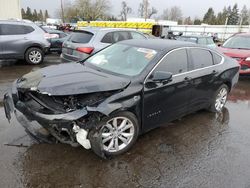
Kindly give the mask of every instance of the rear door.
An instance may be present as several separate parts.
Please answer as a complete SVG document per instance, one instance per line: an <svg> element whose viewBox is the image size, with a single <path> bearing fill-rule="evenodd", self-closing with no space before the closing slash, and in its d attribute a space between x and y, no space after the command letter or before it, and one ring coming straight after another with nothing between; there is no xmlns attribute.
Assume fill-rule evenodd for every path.
<svg viewBox="0 0 250 188"><path fill-rule="evenodd" d="M148 37L146 37L142 34L137 32L131 31L130 32L132 39L145 39Z"/></svg>
<svg viewBox="0 0 250 188"><path fill-rule="evenodd" d="M191 97L189 108L189 111L195 111L209 106L213 97L213 95L218 86L216 82L218 70L217 69L218 66L214 65L212 53L207 49L197 48L189 48L188 53L190 58L192 74L190 79L192 79L192 85L193 91Z"/></svg>

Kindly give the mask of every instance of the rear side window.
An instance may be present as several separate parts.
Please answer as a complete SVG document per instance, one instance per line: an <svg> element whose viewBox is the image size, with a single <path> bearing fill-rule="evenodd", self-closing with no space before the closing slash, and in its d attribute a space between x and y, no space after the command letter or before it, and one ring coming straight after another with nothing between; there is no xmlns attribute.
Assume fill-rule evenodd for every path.
<svg viewBox="0 0 250 188"><path fill-rule="evenodd" d="M222 60L222 57L219 55L215 53L212 53L213 55L214 64L220 64Z"/></svg>
<svg viewBox="0 0 250 188"><path fill-rule="evenodd" d="M188 63L187 54L185 49L180 49L182 50L177 50L172 52L163 59L161 63L157 66L155 70L158 71L160 71L171 72L173 75L182 73L187 72L188 68Z"/></svg>
<svg viewBox="0 0 250 188"><path fill-rule="evenodd" d="M108 44L114 43L125 40L132 39L130 33L125 31L120 31L116 32L111 32L106 34L101 41L103 43L110 43Z"/></svg>
<svg viewBox="0 0 250 188"><path fill-rule="evenodd" d="M123 31L121 32L114 32L113 35L113 42L115 43L120 41L132 39L130 33L128 32Z"/></svg>
<svg viewBox="0 0 250 188"><path fill-rule="evenodd" d="M93 35L93 33L87 32L74 32L74 34L73 32L68 40L69 41L73 43L87 43L92 39Z"/></svg>
<svg viewBox="0 0 250 188"><path fill-rule="evenodd" d="M103 43L109 43L109 44L113 43L113 32L109 32L111 33L107 33L103 38L101 41Z"/></svg>
<svg viewBox="0 0 250 188"><path fill-rule="evenodd" d="M143 35L139 33L135 32L130 32L133 39L144 39L147 38Z"/></svg>
<svg viewBox="0 0 250 188"><path fill-rule="evenodd" d="M21 25L5 24L1 24L0 27L0 34L3 35L21 35L30 33L34 31L34 28L30 26Z"/></svg>
<svg viewBox="0 0 250 188"><path fill-rule="evenodd" d="M202 49L190 49L191 58L192 58L193 69L197 69L206 67L211 66L213 65L213 61L212 54L211 55L210 51Z"/></svg>

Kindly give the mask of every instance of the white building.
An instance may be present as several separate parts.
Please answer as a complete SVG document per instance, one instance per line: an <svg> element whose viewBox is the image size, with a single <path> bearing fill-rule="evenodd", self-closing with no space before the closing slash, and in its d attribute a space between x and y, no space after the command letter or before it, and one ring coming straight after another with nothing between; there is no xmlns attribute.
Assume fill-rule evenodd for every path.
<svg viewBox="0 0 250 188"><path fill-rule="evenodd" d="M0 0L0 20L13 19L22 19L21 12L20 0Z"/></svg>

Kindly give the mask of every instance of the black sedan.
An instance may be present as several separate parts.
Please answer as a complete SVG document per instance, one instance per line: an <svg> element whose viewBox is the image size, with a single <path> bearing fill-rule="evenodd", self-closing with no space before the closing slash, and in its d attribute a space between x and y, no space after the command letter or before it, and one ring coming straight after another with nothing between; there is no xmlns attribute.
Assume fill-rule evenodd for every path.
<svg viewBox="0 0 250 188"><path fill-rule="evenodd" d="M185 42L155 39L135 40L125 41L115 44L80 62L50 66L30 73L15 81L10 93L5 94L4 101L6 116L10 121L13 111L19 121L31 135L43 140L48 140L48 135L63 143L67 143L73 146L81 145L87 149L91 148L97 155L104 157L116 155L126 152L135 142L139 135L166 123L174 120L201 109L207 109L214 112L221 112L226 102L227 96L237 82L239 74L239 66L237 62L212 49ZM48 134L42 135L41 126Z"/></svg>

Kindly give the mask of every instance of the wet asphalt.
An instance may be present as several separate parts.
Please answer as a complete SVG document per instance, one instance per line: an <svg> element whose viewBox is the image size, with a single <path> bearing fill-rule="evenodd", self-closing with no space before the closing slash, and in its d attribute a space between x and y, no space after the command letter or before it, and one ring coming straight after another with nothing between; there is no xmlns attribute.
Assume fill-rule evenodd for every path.
<svg viewBox="0 0 250 188"><path fill-rule="evenodd" d="M104 160L97 157L93 152L82 149L81 147L77 148L62 144L38 144L28 136L16 120L12 120L9 124L5 118L3 107L1 101L5 91L15 79L30 71L41 67L60 63L59 58L55 55L51 55L46 58L44 65L38 66L30 66L23 63L7 62L4 66L0 68L0 188L11 187L34 187L45 188L60 187L64 188L71 187L144 187L195 188L250 188L250 78L241 78L236 88L232 91L225 109L219 114L210 113L206 111L202 111L189 115L181 120L175 121L141 136L135 145L128 153L109 160Z"/></svg>

